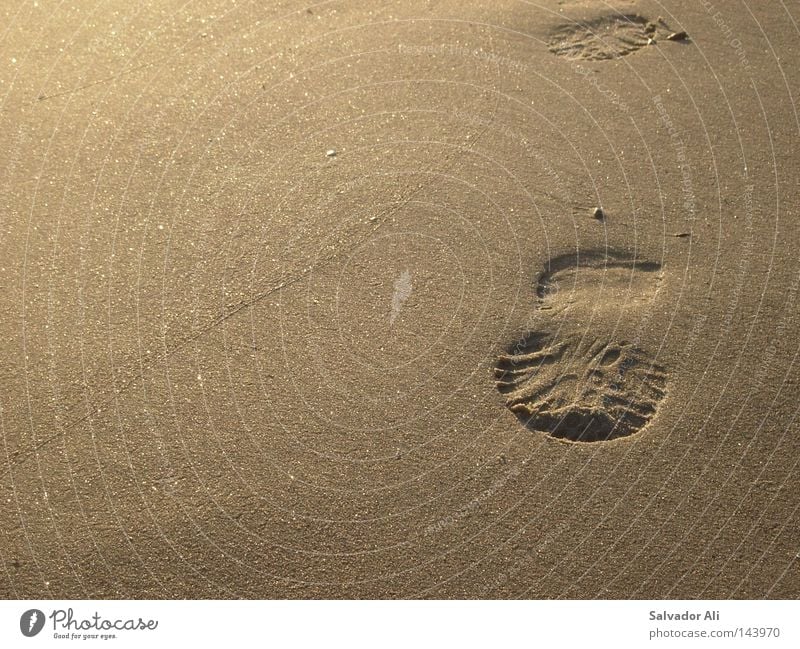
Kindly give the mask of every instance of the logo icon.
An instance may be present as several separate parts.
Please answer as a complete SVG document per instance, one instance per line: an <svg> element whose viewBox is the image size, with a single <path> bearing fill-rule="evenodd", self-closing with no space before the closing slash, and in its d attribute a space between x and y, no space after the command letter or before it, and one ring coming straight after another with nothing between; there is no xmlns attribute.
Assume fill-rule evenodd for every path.
<svg viewBox="0 0 800 649"><path fill-rule="evenodd" d="M45 621L44 613L40 610L36 609L31 609L24 612L20 619L20 629L23 635L27 637L32 637L37 635L43 628Z"/></svg>

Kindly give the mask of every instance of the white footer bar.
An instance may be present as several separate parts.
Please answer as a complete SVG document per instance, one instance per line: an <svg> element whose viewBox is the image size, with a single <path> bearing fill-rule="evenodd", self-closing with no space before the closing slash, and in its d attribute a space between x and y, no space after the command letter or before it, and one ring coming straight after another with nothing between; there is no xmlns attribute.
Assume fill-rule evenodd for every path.
<svg viewBox="0 0 800 649"><path fill-rule="evenodd" d="M700 647L800 647L800 603L793 601L464 601L294 601L1 601L0 606L0 647L91 646L159 648L193 646L270 647L339 647L373 649L419 647L496 648L580 646L625 648L685 646Z"/></svg>

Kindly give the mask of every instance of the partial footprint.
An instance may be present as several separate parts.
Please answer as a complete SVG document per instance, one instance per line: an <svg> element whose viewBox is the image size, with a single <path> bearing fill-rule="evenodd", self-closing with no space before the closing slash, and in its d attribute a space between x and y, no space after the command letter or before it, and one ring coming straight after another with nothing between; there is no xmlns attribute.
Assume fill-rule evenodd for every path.
<svg viewBox="0 0 800 649"><path fill-rule="evenodd" d="M638 308L655 295L660 277L658 264L641 264L625 258L606 259L594 254L585 254L579 259L567 255L551 261L551 270L541 275L537 287L540 308L546 309L544 319L551 328L527 333L498 358L495 369L497 390L505 396L507 406L526 427L557 438L577 442L598 442L631 435L643 429L655 415L666 389L666 372L646 351L631 343L609 339L627 327L635 325ZM591 325L592 335L587 335L587 326Z"/></svg>
<svg viewBox="0 0 800 649"><path fill-rule="evenodd" d="M528 428L559 438L577 442L597 442L630 435L639 431L651 420L665 392L666 375L663 368L654 363L645 352L629 344L567 338L553 339L542 332L528 335L499 359L495 370L498 390L506 396L506 405Z"/></svg>
<svg viewBox="0 0 800 649"><path fill-rule="evenodd" d="M661 277L659 263L631 259L623 253L607 250L587 250L578 255L570 254L557 256L548 261L547 270L539 276L536 287L536 294L539 299L540 307L552 310L589 310L600 315L602 311L617 311L635 308L652 299L657 291Z"/></svg>
<svg viewBox="0 0 800 649"><path fill-rule="evenodd" d="M574 21L560 26L554 29L549 40L549 50L558 56L573 60L609 60L622 57L656 42L658 36L666 32L663 23L656 23L636 14L615 14L604 15L588 21Z"/></svg>

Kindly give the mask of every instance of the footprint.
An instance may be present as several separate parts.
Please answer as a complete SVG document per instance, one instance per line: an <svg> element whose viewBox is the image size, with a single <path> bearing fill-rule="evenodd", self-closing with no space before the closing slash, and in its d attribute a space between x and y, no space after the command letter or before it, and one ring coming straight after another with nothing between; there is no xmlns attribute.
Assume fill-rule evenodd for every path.
<svg viewBox="0 0 800 649"><path fill-rule="evenodd" d="M571 60L589 60L594 61L616 59L634 52L648 45L655 43L658 37L669 34L662 22L652 22L641 16L634 14L615 14L604 15L587 21L574 21L557 27L552 31L549 43L549 50L556 55Z"/></svg>
<svg viewBox="0 0 800 649"><path fill-rule="evenodd" d="M613 339L618 331L636 320L634 312L653 297L658 288L660 266L618 257L611 259L599 254L584 254L580 258L565 256L551 260L550 269L539 278L536 290L548 329L528 332L499 356L494 370L497 389L506 398L506 405L526 427L560 439L576 442L598 442L631 435L640 431L652 420L665 393L667 376L665 371L646 351L631 343ZM589 324L593 335L586 335Z"/></svg>

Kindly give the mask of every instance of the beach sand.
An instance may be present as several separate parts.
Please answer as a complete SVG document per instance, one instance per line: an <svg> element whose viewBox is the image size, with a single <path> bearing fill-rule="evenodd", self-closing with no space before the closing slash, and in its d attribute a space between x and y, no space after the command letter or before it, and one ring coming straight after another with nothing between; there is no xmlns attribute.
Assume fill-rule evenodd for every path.
<svg viewBox="0 0 800 649"><path fill-rule="evenodd" d="M794 598L800 595L798 464L800 460L798 134L800 8L786 2L492 2L437 0L392 2L126 3L115 0L94 6L5 2L0 23L0 283L0 499L0 597L11 598Z"/></svg>

